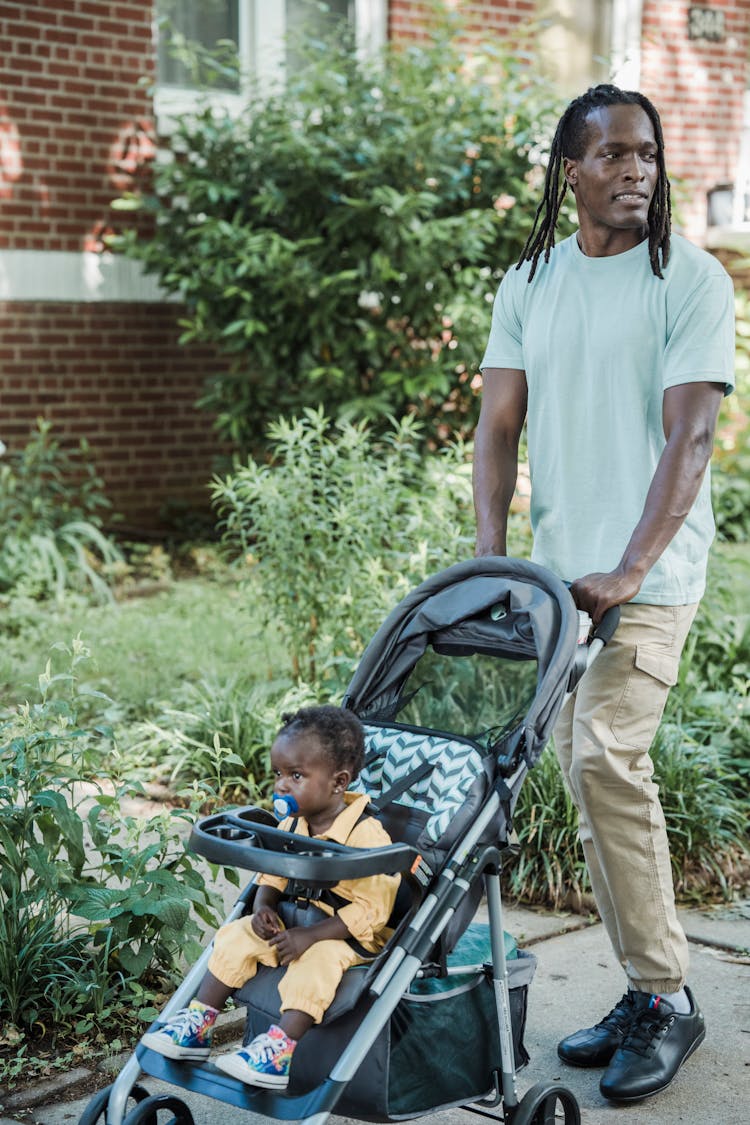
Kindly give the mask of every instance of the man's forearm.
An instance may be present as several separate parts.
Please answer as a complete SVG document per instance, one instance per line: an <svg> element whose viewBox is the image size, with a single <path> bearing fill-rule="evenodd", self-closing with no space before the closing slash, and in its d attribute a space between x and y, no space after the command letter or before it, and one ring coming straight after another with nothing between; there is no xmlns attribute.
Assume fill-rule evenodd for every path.
<svg viewBox="0 0 750 1125"><path fill-rule="evenodd" d="M507 550L507 526L509 510L517 479L517 447L511 448L504 443L491 445L487 437L478 429L475 442L473 490L477 529L477 555L492 554L505 555Z"/></svg>
<svg viewBox="0 0 750 1125"><path fill-rule="evenodd" d="M684 523L699 492L711 454L712 440L699 439L695 441L668 443L662 454L647 495L642 516L631 537L621 559L620 569L639 577L641 581L661 555Z"/></svg>
<svg viewBox="0 0 750 1125"><path fill-rule="evenodd" d="M586 574L571 585L571 592L579 608L586 610L596 623L611 606L628 602L638 594L646 576L682 526L699 492L711 454L716 420L722 395L722 386L704 383L676 387L665 393L665 433L667 440L650 485L641 517L630 538L619 563L612 572Z"/></svg>
<svg viewBox="0 0 750 1125"><path fill-rule="evenodd" d="M484 370L483 401L475 436L473 481L477 534L476 555L506 554L508 514L517 478L518 447L527 409L527 391L525 374L522 370L493 368Z"/></svg>

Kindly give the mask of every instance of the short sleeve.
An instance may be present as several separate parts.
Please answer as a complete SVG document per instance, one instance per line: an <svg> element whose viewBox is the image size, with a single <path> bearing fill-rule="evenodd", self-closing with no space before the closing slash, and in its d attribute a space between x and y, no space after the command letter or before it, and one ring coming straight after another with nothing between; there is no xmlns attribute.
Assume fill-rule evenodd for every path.
<svg viewBox="0 0 750 1125"><path fill-rule="evenodd" d="M525 366L523 352L523 329L519 307L521 302L519 290L519 282L525 283L525 274L511 269L503 278L494 300L491 327L486 350L479 368L509 368L523 370Z"/></svg>
<svg viewBox="0 0 750 1125"><path fill-rule="evenodd" d="M665 389L688 382L703 381L716 382L724 385L726 394L730 393L735 383L734 365L735 359L734 292L731 280L727 274L711 273L696 285L674 313L673 324L668 323L668 338L664 356L663 383Z"/></svg>

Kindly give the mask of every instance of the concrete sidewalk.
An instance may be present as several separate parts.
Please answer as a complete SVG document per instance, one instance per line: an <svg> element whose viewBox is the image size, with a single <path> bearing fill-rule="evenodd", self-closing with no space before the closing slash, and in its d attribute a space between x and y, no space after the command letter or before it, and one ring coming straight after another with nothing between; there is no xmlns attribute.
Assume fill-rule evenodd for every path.
<svg viewBox="0 0 750 1125"><path fill-rule="evenodd" d="M529 995L529 1012L525 1039L532 1063L518 1076L521 1095L537 1082L559 1082L573 1091L581 1108L582 1125L683 1125L750 1125L750 903L729 908L680 911L691 945L690 983L707 1019L707 1039L667 1091L657 1097L630 1107L613 1107L598 1094L599 1072L566 1067L556 1056L557 1041L581 1025L596 1022L621 995L625 984L600 923L589 926L581 917L544 914L522 909L505 910L505 926L523 946L531 946L539 961ZM45 1090L40 1086L18 1098L2 1097L0 1125L23 1120L28 1125L76 1125L92 1094L82 1092L95 1076L103 1086L107 1080L94 1063L80 1073L57 1079ZM190 1106L196 1125L213 1125L219 1118L223 1125L262 1125L266 1119L169 1087ZM437 1125L466 1125L479 1119L465 1110L449 1110L419 1119ZM168 1089L163 1084L145 1078L144 1083L152 1094ZM331 1117L331 1125L354 1125L347 1119ZM227 1034L234 1034L239 1026L236 1020L227 1025Z"/></svg>

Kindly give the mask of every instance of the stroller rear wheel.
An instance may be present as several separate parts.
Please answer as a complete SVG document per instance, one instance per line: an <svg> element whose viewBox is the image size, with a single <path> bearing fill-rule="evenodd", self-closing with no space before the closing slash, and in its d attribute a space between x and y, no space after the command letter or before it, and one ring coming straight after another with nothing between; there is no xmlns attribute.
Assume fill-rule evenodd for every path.
<svg viewBox="0 0 750 1125"><path fill-rule="evenodd" d="M113 1083L98 1092L89 1102L79 1120L79 1125L95 1125L101 1119L103 1125L108 1102ZM149 1097L148 1091L138 1085L133 1085L129 1095L137 1104ZM156 1117L144 1119L144 1125L156 1125Z"/></svg>
<svg viewBox="0 0 750 1125"><path fill-rule="evenodd" d="M541 1082L532 1087L524 1096L510 1120L513 1125L560 1125L561 1120L567 1125L580 1125L581 1119L578 1103L572 1092L563 1086Z"/></svg>
<svg viewBox="0 0 750 1125"><path fill-rule="evenodd" d="M169 1094L161 1094L147 1097L124 1117L123 1125L194 1125L194 1120L188 1106L178 1098ZM164 1115L159 1117L160 1111L171 1114L171 1118Z"/></svg>

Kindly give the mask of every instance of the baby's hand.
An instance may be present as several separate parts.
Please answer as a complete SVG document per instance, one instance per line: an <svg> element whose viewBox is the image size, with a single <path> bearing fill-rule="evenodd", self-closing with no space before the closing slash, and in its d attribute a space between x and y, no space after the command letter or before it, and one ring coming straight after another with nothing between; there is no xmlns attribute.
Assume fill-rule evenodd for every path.
<svg viewBox="0 0 750 1125"><path fill-rule="evenodd" d="M279 933L270 939L270 945L276 949L280 966L285 966L297 959L314 943L314 936L310 934L310 927L296 927Z"/></svg>
<svg viewBox="0 0 750 1125"><path fill-rule="evenodd" d="M273 909L269 907L261 907L258 911L253 914L251 918L252 927L256 935L265 940L269 940L280 933L284 930L284 923Z"/></svg>

